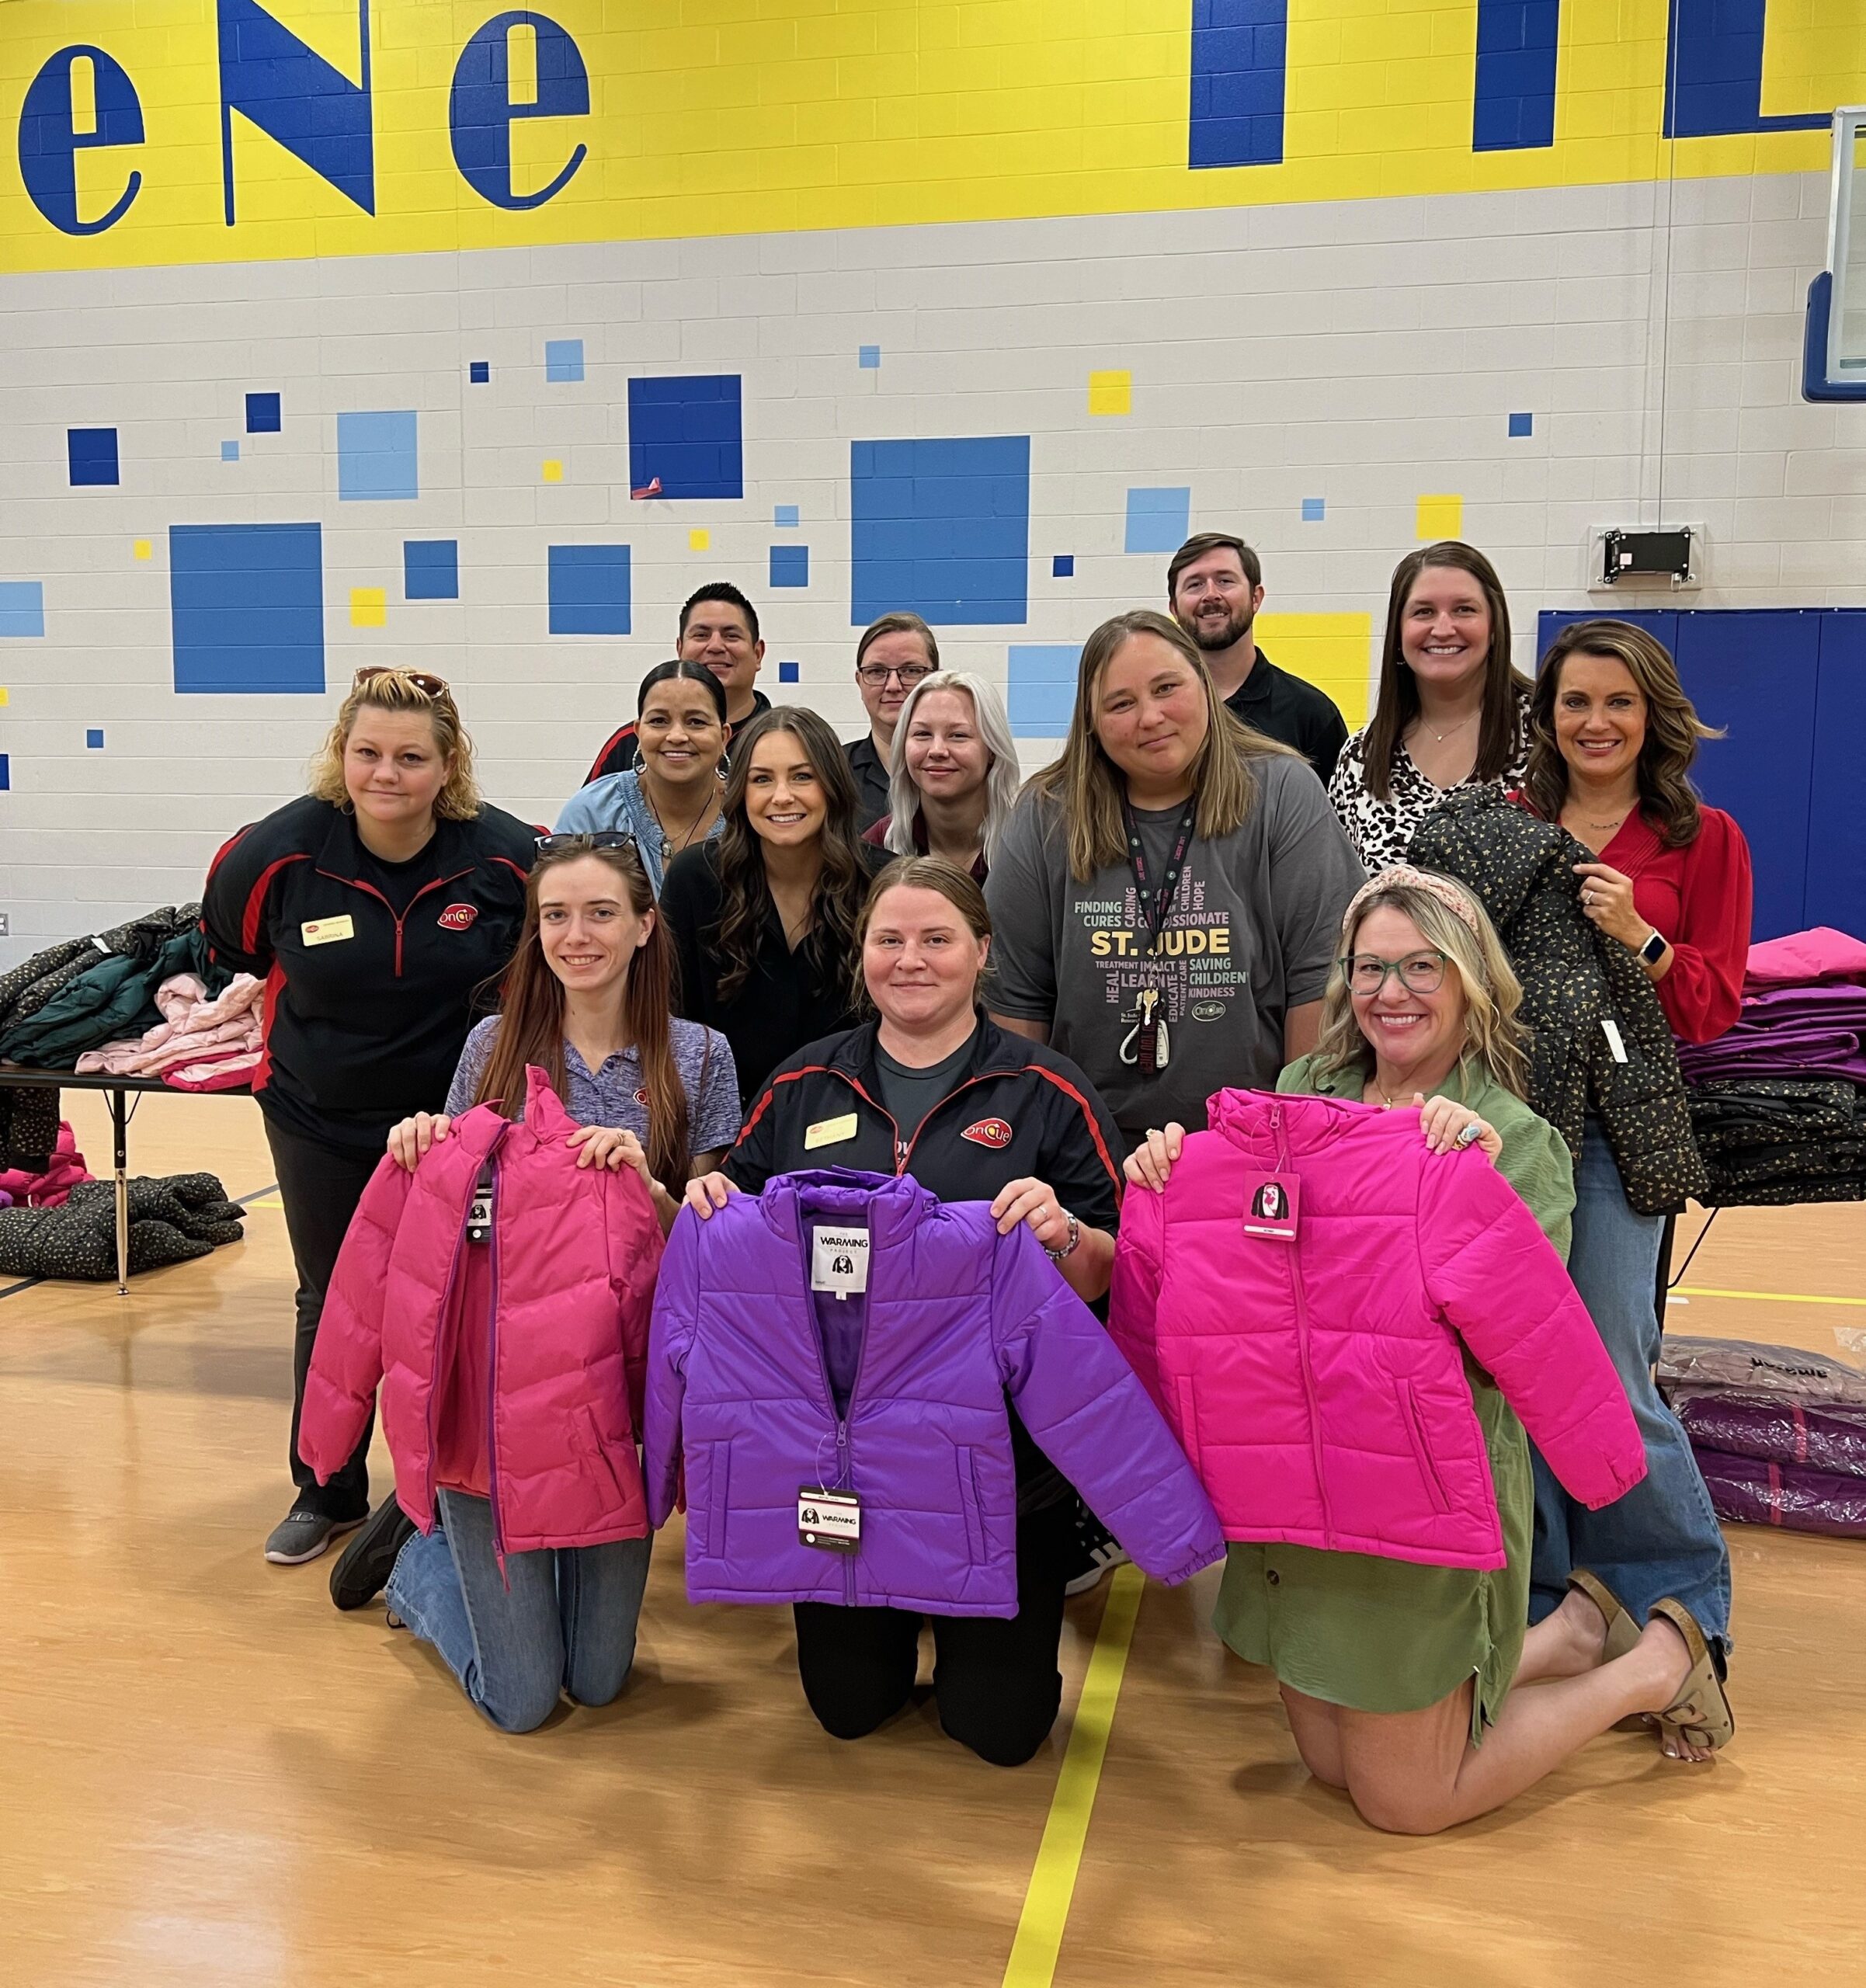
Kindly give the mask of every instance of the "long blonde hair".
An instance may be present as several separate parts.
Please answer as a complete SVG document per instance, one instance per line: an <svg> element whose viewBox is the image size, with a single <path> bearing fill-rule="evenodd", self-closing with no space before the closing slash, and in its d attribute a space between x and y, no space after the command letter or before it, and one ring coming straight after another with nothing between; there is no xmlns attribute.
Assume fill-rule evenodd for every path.
<svg viewBox="0 0 1866 1988"><path fill-rule="evenodd" d="M1030 790L1060 808L1066 831L1071 874L1079 884L1124 857L1128 844L1121 815L1125 779L1100 744L1095 725L1101 679L1116 655L1135 636L1149 635L1166 643L1194 673L1204 695L1208 721L1206 738L1190 773L1197 801L1194 832L1200 839L1214 839L1234 832L1246 818L1256 798L1257 782L1249 761L1253 756L1299 756L1291 749L1239 722L1218 697L1202 653L1176 622L1152 610L1134 610L1114 616L1096 627L1083 646L1069 731L1061 757L1031 777Z"/></svg>
<svg viewBox="0 0 1866 1988"><path fill-rule="evenodd" d="M906 764L905 747L914 713L922 697L943 690L962 693L971 704L976 729L991 758L985 782L986 805L980 834L982 851L988 867L995 860L998 843L1019 794L1020 780L1016 746L1002 698L993 686L973 672L936 670L916 683L904 702L896 724L889 788L890 812L884 845L895 855L909 856L916 853L912 829L920 807L920 796Z"/></svg>
<svg viewBox="0 0 1866 1988"><path fill-rule="evenodd" d="M398 669L378 671L357 681L347 695L331 731L311 764L309 792L312 797L342 808L350 805L342 767L348 739L359 713L366 708L396 712L418 712L430 720L437 752L452 764L447 780L434 802L433 812L438 818L467 820L478 816L481 803L474 773L472 746L450 690L443 684L436 691L426 686L440 679L423 677L422 673Z"/></svg>
<svg viewBox="0 0 1866 1988"><path fill-rule="evenodd" d="M1378 908L1392 908L1411 920L1430 946L1443 954L1458 978L1465 1000L1466 1042L1460 1062L1474 1061L1499 1085L1519 1098L1527 1098L1528 1081L1528 1030L1517 1019L1524 994L1503 946L1481 902L1459 883L1432 873L1469 906L1475 930L1437 896L1417 885L1396 881L1371 891L1353 908L1324 995L1322 1015L1314 1065L1322 1074L1371 1072L1374 1053L1357 1023L1342 960L1352 955L1358 930L1369 913Z"/></svg>

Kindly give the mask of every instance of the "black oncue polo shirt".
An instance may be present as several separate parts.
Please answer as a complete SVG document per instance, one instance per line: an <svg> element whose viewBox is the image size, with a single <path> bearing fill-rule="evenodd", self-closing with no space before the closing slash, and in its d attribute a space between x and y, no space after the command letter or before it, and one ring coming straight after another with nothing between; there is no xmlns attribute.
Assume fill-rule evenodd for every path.
<svg viewBox="0 0 1866 1988"><path fill-rule="evenodd" d="M871 733L867 733L844 746L845 754L858 789L858 829L864 832L890 812L890 770L875 745Z"/></svg>
<svg viewBox="0 0 1866 1988"><path fill-rule="evenodd" d="M1227 707L1240 721L1302 753L1326 787L1348 733L1340 711L1325 691L1275 666L1260 648L1251 671L1242 685L1225 700Z"/></svg>

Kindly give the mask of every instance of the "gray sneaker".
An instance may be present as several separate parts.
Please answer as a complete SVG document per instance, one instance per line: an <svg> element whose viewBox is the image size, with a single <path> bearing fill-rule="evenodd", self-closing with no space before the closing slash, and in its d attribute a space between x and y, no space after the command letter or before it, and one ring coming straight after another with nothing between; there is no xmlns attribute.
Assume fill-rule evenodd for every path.
<svg viewBox="0 0 1866 1988"><path fill-rule="evenodd" d="M363 1524L364 1515L341 1520L301 1503L297 1503L269 1534L264 1549L264 1557L271 1564L301 1565L322 1555L334 1538Z"/></svg>

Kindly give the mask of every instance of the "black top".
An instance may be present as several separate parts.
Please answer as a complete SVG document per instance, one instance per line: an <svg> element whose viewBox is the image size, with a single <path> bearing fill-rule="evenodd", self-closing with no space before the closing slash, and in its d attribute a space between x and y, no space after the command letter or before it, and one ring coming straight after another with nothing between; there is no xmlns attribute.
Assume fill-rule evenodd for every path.
<svg viewBox="0 0 1866 1988"><path fill-rule="evenodd" d="M845 754L858 789L858 829L864 832L890 812L890 771L875 745L871 734L865 734L860 739L845 744Z"/></svg>
<svg viewBox="0 0 1866 1988"><path fill-rule="evenodd" d="M201 925L213 955L231 968L270 978L263 1055L252 1087L268 1117L301 1135L346 1148L381 1148L391 1125L412 1112L441 1110L468 1030L487 1006L475 994L508 963L517 942L537 830L490 806L471 822L440 820L427 847L407 862L385 863L363 847L352 813L307 796L244 829L217 854L206 884Z"/></svg>
<svg viewBox="0 0 1866 1988"><path fill-rule="evenodd" d="M586 786L603 777L628 770L638 763L637 721L630 721L613 732L599 752L583 782ZM770 700L754 689L752 714L736 725L725 750L728 765L738 739L755 717L771 707Z"/></svg>
<svg viewBox="0 0 1866 1988"><path fill-rule="evenodd" d="M848 1026L855 1020L850 960L841 953L830 958L820 929L813 929L794 950L787 945L775 905L769 906L750 975L728 1003L718 992L721 968L716 944L722 902L716 841L679 853L667 869L658 905L674 944L679 971L677 1013L718 1030L733 1049L742 1101L773 1068L806 1042ZM860 846L861 856L872 876L889 860L885 852Z"/></svg>
<svg viewBox="0 0 1866 1988"><path fill-rule="evenodd" d="M1250 673L1242 686L1225 700L1228 710L1242 722L1305 755L1326 787L1348 734L1340 711L1325 691L1275 666L1260 648Z"/></svg>

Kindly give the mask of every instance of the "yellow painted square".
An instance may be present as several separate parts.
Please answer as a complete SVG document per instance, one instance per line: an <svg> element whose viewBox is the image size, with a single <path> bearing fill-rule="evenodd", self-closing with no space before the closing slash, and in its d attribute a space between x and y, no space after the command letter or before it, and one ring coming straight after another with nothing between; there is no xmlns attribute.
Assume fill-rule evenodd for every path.
<svg viewBox="0 0 1866 1988"><path fill-rule="evenodd" d="M1256 638L1277 666L1323 690L1336 704L1351 731L1364 725L1367 717L1372 669L1372 620L1366 613L1260 613L1255 624Z"/></svg>
<svg viewBox="0 0 1866 1988"><path fill-rule="evenodd" d="M6 688L0 686L0 707L5 707L10 704L10 691Z"/></svg>
<svg viewBox="0 0 1866 1988"><path fill-rule="evenodd" d="M1462 496L1458 494L1421 495L1417 500L1415 537L1421 542L1460 539L1462 535Z"/></svg>
<svg viewBox="0 0 1866 1988"><path fill-rule="evenodd" d="M563 479L563 465L561 461L555 459L547 459L542 464L542 480L547 483L561 483Z"/></svg>
<svg viewBox="0 0 1866 1988"><path fill-rule="evenodd" d="M1092 371L1089 377L1088 395L1089 415L1102 416L1128 415L1131 411L1131 374L1128 370Z"/></svg>
<svg viewBox="0 0 1866 1988"><path fill-rule="evenodd" d="M147 539L138 539L134 542L133 551L134 558L139 561L149 560L152 555L151 542Z"/></svg>
<svg viewBox="0 0 1866 1988"><path fill-rule="evenodd" d="M695 528L690 530L687 537L690 550L697 552L704 552L710 549L710 531L703 528Z"/></svg>
<svg viewBox="0 0 1866 1988"><path fill-rule="evenodd" d="M386 626L387 589L377 588L353 588L349 596L349 613L351 626L360 627Z"/></svg>

